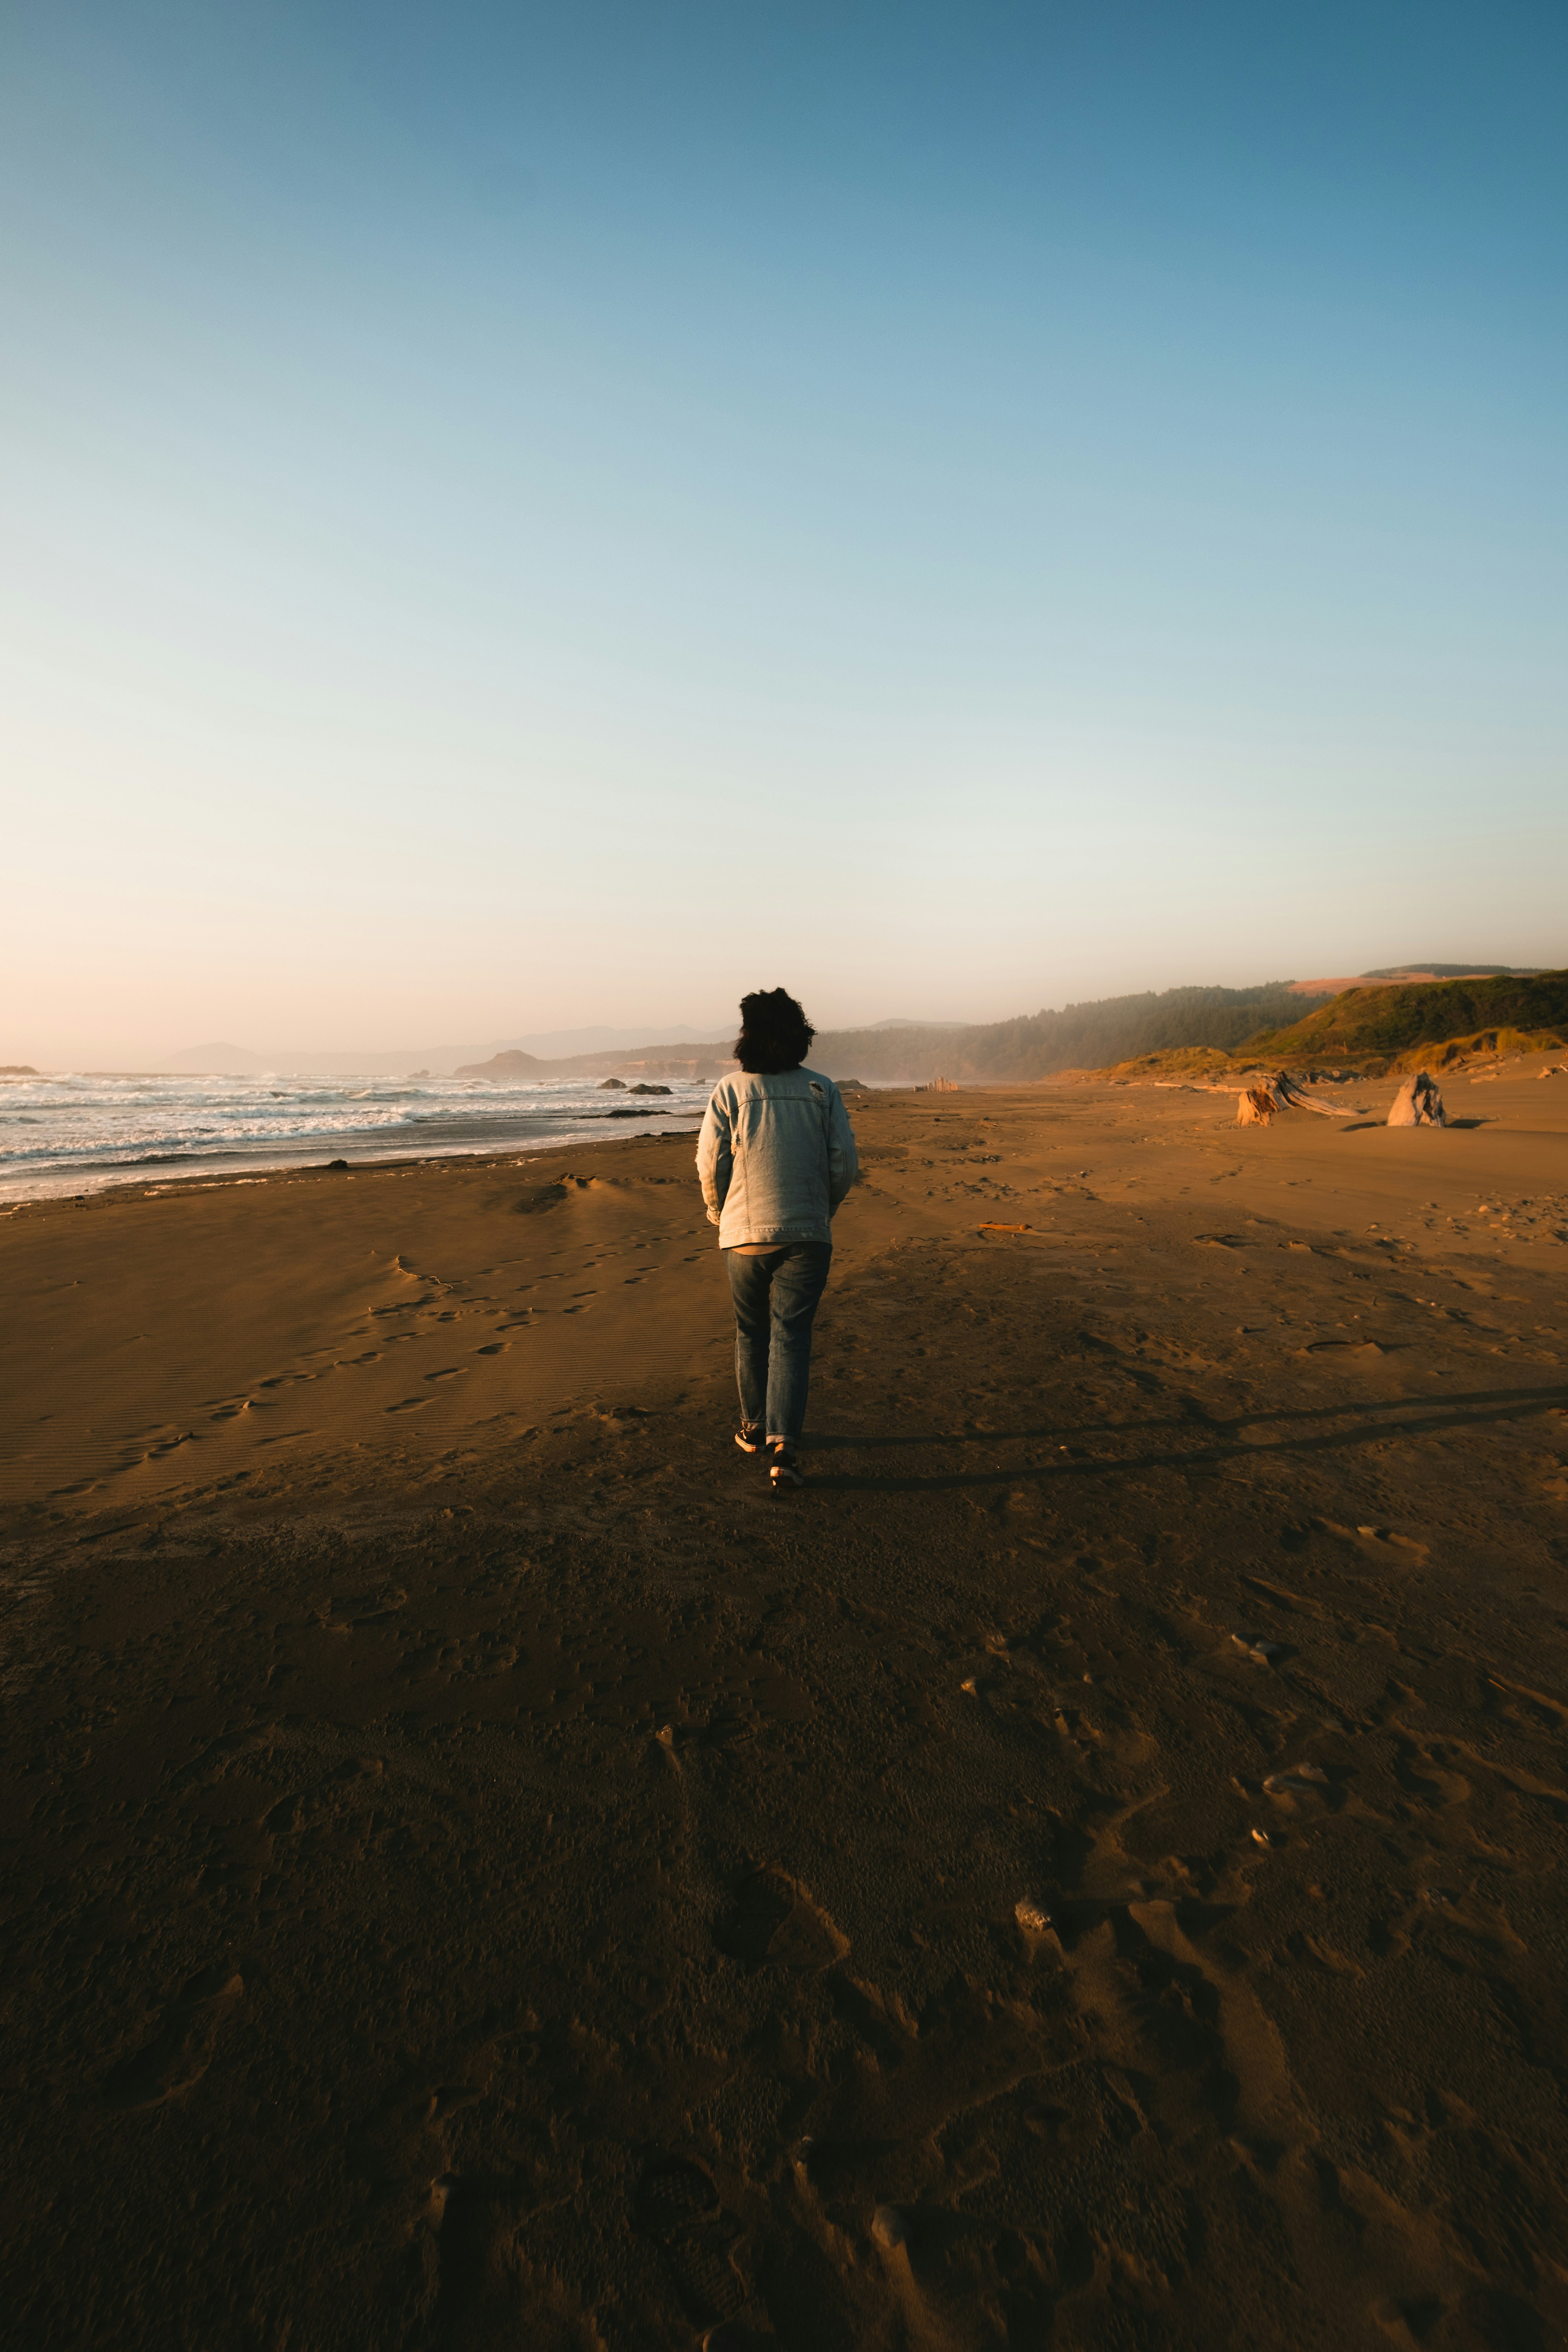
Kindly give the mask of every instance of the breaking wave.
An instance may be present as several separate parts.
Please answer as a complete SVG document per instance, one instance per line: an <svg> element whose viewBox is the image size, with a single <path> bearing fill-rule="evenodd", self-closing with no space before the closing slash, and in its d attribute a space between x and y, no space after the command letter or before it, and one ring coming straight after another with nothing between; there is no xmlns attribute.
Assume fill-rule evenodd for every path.
<svg viewBox="0 0 1568 2352"><path fill-rule="evenodd" d="M242 1077L67 1073L0 1079L0 1199L88 1192L110 1183L186 1174L257 1171L342 1157L362 1160L535 1148L609 1135L689 1129L699 1123L710 1089L707 1084L681 1084L645 1108L621 1094L606 1095L593 1079L529 1083L416 1076L378 1078L291 1076L282 1073Z"/></svg>

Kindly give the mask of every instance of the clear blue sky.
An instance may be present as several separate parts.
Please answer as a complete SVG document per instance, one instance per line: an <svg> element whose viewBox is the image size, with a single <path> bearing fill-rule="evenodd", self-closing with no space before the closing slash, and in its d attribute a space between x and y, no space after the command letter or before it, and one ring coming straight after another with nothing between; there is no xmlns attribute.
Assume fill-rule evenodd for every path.
<svg viewBox="0 0 1568 2352"><path fill-rule="evenodd" d="M1568 17L1549 5L237 5L23 2L0 13L5 918L2 1059L137 1058L218 1036L262 1045L473 1040L574 1022L721 1021L742 986L786 982L824 1024L901 1014L983 1018L1137 986L1340 971L1415 956L1568 961L1564 467Z"/></svg>

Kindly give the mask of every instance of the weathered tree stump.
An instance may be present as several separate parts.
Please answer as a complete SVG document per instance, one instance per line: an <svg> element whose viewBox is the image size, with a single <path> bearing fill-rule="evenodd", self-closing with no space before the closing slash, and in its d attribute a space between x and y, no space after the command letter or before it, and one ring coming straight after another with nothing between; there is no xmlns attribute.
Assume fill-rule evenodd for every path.
<svg viewBox="0 0 1568 2352"><path fill-rule="evenodd" d="M1391 1127L1447 1126L1446 1115L1439 1089L1428 1073L1421 1071L1409 1077L1401 1087L1388 1114L1386 1123Z"/></svg>
<svg viewBox="0 0 1568 2352"><path fill-rule="evenodd" d="M1299 1108L1332 1118L1343 1118L1356 1115L1351 1107L1316 1100L1287 1071L1263 1076L1258 1082L1237 1096L1237 1124L1268 1124L1279 1112Z"/></svg>

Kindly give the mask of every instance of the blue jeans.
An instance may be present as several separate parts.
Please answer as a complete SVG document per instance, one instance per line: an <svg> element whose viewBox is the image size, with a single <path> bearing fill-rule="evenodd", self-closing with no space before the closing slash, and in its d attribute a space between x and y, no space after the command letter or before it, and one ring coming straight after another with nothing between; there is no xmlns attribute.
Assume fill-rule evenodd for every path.
<svg viewBox="0 0 1568 2352"><path fill-rule="evenodd" d="M760 1255L745 1255L732 1249L725 1253L736 1319L736 1370L742 1422L749 1426L763 1423L766 1437L798 1440L804 1423L808 1382L813 1318L829 1273L832 1243L796 1240Z"/></svg>

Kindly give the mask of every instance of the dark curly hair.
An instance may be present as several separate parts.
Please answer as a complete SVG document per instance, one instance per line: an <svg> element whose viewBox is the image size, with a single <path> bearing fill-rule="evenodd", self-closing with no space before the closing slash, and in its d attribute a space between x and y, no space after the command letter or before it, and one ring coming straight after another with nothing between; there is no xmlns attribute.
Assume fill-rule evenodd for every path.
<svg viewBox="0 0 1568 2352"><path fill-rule="evenodd" d="M803 1062L816 1034L799 1002L781 987L750 993L741 1000L742 1028L732 1048L744 1072L778 1075L795 1069Z"/></svg>

